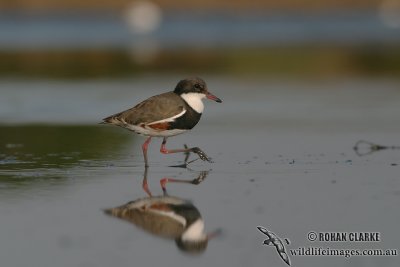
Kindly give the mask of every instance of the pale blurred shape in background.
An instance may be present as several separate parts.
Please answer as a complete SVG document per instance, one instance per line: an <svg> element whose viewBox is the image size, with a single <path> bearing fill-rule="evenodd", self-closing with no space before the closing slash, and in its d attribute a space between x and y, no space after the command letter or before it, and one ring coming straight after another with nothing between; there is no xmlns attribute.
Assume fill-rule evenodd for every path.
<svg viewBox="0 0 400 267"><path fill-rule="evenodd" d="M145 65L153 62L156 58L160 50L160 45L156 38L151 35L160 28L162 21L162 10L156 3L145 0L139 0L131 3L128 7L124 9L123 18L133 35L131 44L129 45L128 52L135 63L139 65Z"/></svg>
<svg viewBox="0 0 400 267"><path fill-rule="evenodd" d="M159 27L162 20L162 12L160 7L156 4L150 1L142 0L144 1L134 1L131 5L126 8L124 16L127 23L134 33L142 34L146 34L150 33L154 31Z"/></svg>
<svg viewBox="0 0 400 267"><path fill-rule="evenodd" d="M389 27L398 28L400 27L400 0L383 0L379 11L381 19L382 19L383 23Z"/></svg>

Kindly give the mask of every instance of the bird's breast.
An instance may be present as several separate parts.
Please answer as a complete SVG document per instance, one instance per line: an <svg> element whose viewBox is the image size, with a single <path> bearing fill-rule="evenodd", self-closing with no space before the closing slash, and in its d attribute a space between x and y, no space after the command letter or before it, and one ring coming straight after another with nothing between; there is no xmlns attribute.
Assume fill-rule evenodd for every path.
<svg viewBox="0 0 400 267"><path fill-rule="evenodd" d="M170 128L175 129L189 130L193 128L199 121L201 117L202 113L198 113L193 110L194 109L188 108L186 112L181 116L175 119L175 121L171 122L170 123Z"/></svg>

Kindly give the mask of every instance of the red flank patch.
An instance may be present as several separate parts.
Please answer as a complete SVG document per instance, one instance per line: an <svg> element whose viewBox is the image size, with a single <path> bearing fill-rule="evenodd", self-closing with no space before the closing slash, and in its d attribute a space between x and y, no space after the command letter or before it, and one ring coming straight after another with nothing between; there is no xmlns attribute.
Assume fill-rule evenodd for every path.
<svg viewBox="0 0 400 267"><path fill-rule="evenodd" d="M168 205L163 203L156 203L154 204L153 204L149 207L152 209L164 211L170 211L170 209Z"/></svg>
<svg viewBox="0 0 400 267"><path fill-rule="evenodd" d="M169 128L169 123L167 122L161 122L163 123L158 123L149 125L147 126L155 130L168 130Z"/></svg>

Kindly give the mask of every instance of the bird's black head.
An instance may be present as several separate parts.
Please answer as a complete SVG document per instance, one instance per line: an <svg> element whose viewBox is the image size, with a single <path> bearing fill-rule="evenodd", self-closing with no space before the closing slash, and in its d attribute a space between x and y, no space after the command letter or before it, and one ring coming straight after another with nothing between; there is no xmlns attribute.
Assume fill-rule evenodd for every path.
<svg viewBox="0 0 400 267"><path fill-rule="evenodd" d="M220 103L223 101L210 93L204 80L198 77L194 77L192 78L188 78L180 81L175 88L174 92L179 95L188 94L195 94L200 95L198 96L202 98L205 97Z"/></svg>
<svg viewBox="0 0 400 267"><path fill-rule="evenodd" d="M188 78L180 81L177 85L174 91L176 93L180 95L184 93L199 93L206 94L207 90L207 86L204 80L200 78L196 77L192 77L194 78Z"/></svg>

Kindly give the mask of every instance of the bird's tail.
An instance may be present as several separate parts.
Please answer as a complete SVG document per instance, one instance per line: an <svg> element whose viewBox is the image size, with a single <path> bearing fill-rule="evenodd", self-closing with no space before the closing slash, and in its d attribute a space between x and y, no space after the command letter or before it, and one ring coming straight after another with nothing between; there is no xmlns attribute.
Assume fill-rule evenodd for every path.
<svg viewBox="0 0 400 267"><path fill-rule="evenodd" d="M114 115L107 117L101 120L103 121L98 124L112 124L115 120L115 115Z"/></svg>

